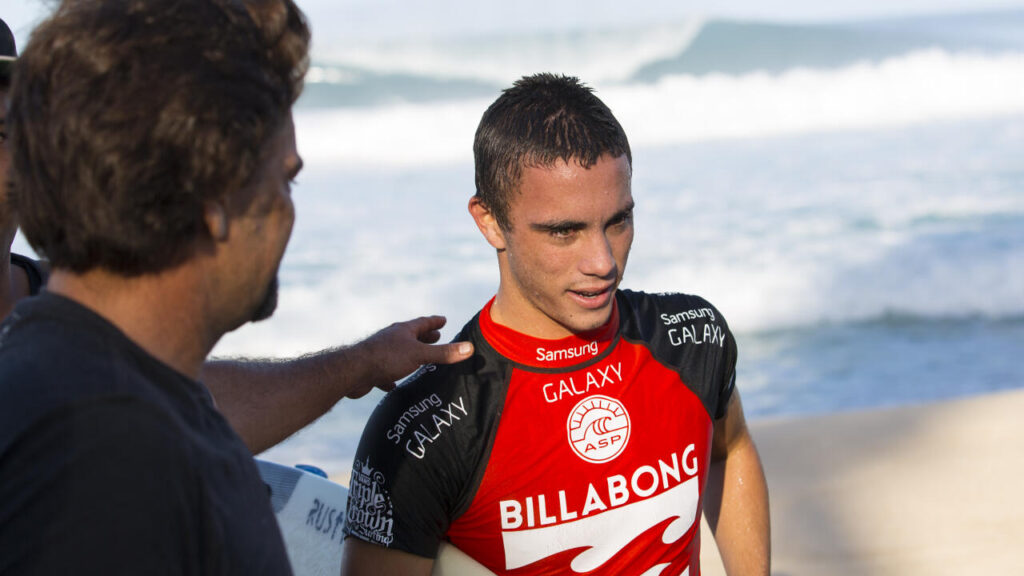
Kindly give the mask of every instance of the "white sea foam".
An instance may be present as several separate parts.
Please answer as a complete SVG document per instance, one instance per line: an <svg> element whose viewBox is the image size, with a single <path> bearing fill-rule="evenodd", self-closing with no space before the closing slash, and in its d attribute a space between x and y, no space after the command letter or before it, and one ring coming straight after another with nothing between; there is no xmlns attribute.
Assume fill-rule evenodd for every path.
<svg viewBox="0 0 1024 576"><path fill-rule="evenodd" d="M653 269L633 270L629 285L638 288L656 290L683 286L694 292L711 296L718 307L726 312L732 329L740 333L762 332L814 326L824 323L842 323L875 320L890 316L929 318L1000 318L1024 315L1024 252L1006 253L981 259L967 257L947 258L928 247L900 244L886 250L876 246L871 258L859 258L844 262L829 262L827 258L782 257L786 252L775 253L759 267L737 266L735 262L724 262L714 265L695 265L679 262ZM843 250L852 250L852 246L836 246L833 258L841 259Z"/></svg>
<svg viewBox="0 0 1024 576"><path fill-rule="evenodd" d="M626 128L634 148L727 139L746 139L808 133L869 129L1024 113L1024 53L1009 53L994 55L952 53L936 49L917 52L875 63L867 62L833 70L793 70L775 75L756 73L741 75L669 76L653 84L592 83ZM489 99L351 109L303 110L298 115L300 149L309 161L351 166L423 166L470 161L472 136Z"/></svg>
<svg viewBox="0 0 1024 576"><path fill-rule="evenodd" d="M740 76L668 77L652 87L629 87L607 91L606 100L640 146L724 138L751 138L812 132L868 129L1021 112L1024 108L1024 54L1014 53L999 55L952 54L938 49L917 52L876 63L867 62L835 70L791 70L778 75L756 73Z"/></svg>

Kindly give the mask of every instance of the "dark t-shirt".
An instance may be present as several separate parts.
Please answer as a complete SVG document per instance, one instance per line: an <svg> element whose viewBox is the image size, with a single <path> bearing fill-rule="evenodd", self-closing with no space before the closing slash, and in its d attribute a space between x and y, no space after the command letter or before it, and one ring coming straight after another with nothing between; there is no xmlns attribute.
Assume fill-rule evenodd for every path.
<svg viewBox="0 0 1024 576"><path fill-rule="evenodd" d="M149 355L102 318L72 301L46 292L20 303L0 328L0 574L206 574L215 575L290 574L290 567L267 493L248 450L214 406L207 389Z"/></svg>
<svg viewBox="0 0 1024 576"><path fill-rule="evenodd" d="M354 460L347 512L346 533L368 542L434 558L440 542L446 539L497 574L549 574L558 573L678 575L699 573L699 521L709 461L714 420L723 416L733 389L736 345L721 314L702 298L681 294L657 295L620 290L611 320L598 330L558 340L535 339L490 321L490 303L457 336L475 343L474 358L452 366L429 366L385 397L368 422Z"/></svg>

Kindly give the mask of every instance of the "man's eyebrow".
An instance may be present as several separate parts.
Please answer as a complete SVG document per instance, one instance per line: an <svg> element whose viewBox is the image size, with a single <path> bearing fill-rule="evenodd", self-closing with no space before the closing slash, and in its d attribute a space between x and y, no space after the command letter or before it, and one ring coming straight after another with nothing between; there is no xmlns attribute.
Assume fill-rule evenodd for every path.
<svg viewBox="0 0 1024 576"><path fill-rule="evenodd" d="M565 220L566 221L561 221L534 223L530 223L530 229L541 232L561 232L582 230L586 227L585 223L577 221Z"/></svg>
<svg viewBox="0 0 1024 576"><path fill-rule="evenodd" d="M635 202L632 200L630 200L627 206L612 216L609 221L614 221L619 220L628 216L631 214L635 207Z"/></svg>
<svg viewBox="0 0 1024 576"><path fill-rule="evenodd" d="M529 226L533 230L546 233L576 231L585 229L587 225L586 222L570 220L533 223ZM607 222L614 222L628 217L635 207L635 202L631 200L626 207L612 215Z"/></svg>

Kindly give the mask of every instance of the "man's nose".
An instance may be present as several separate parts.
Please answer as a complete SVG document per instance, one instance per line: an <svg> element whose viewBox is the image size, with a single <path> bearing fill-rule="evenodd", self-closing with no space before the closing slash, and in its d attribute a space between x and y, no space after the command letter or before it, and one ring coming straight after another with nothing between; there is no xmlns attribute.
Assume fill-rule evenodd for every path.
<svg viewBox="0 0 1024 576"><path fill-rule="evenodd" d="M585 243L584 248L585 252L582 256L580 267L581 271L585 274L604 278L614 275L616 264L611 243L606 234L592 234Z"/></svg>

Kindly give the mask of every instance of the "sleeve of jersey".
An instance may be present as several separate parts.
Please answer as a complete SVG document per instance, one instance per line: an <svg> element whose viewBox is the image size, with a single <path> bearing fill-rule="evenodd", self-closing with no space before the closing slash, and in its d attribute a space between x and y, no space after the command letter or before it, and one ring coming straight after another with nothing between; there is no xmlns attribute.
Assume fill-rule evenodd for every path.
<svg viewBox="0 0 1024 576"><path fill-rule="evenodd" d="M486 426L472 407L476 401L477 387L467 386L454 367L432 367L390 392L375 409L365 428L354 460L350 483L345 531L348 535L373 544L401 550L425 557L434 558L454 516L465 504L472 477L480 461L481 439L487 436Z"/></svg>
<svg viewBox="0 0 1024 576"><path fill-rule="evenodd" d="M713 417L716 421L726 415L729 402L735 388L736 374L735 370L738 356L738 348L734 337L723 316L712 306L720 320L725 340L724 347L718 361L719 366L716 377L719 383L716 407Z"/></svg>
<svg viewBox="0 0 1024 576"><path fill-rule="evenodd" d="M625 337L645 341L656 359L677 371L684 383L700 397L709 415L716 420L724 416L735 385L735 369L737 358L736 342L722 314L706 300L698 296L682 294L663 294L655 295L624 291L631 309L623 314L623 328Z"/></svg>

